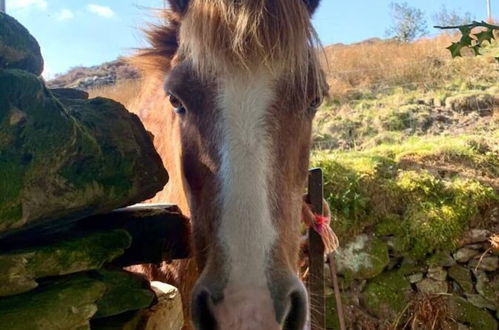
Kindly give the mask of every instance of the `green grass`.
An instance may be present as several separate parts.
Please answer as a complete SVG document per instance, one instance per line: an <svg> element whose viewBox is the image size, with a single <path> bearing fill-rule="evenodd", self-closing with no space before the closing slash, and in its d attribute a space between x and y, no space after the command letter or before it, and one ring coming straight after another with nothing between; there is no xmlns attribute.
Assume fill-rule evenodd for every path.
<svg viewBox="0 0 499 330"><path fill-rule="evenodd" d="M437 250L452 250L463 233L484 210L499 201L499 195L490 184L473 177L477 170L491 176L498 171L497 153L491 152L491 148L499 141L492 139L486 142L478 136L461 136L459 137L413 137L400 144L383 144L361 151L315 152L312 157L312 165L322 167L325 175L325 194L336 220L333 224L334 229L344 243L361 232L374 232L383 236L392 236L398 250L420 259ZM451 164L458 169L453 173L440 173L432 168L433 163ZM470 173L461 173L462 168Z"/></svg>

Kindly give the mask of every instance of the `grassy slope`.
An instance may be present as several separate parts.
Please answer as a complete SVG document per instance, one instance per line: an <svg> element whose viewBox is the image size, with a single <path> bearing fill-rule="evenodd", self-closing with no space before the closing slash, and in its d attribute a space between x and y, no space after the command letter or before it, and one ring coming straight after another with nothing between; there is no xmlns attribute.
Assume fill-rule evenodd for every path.
<svg viewBox="0 0 499 330"><path fill-rule="evenodd" d="M327 197L336 219L333 226L344 243L360 232L373 232L390 238L401 253L423 258L435 250L450 250L455 247L464 231L471 226L493 227L495 210L499 202L499 65L487 57L450 59L445 49L450 37L441 37L433 40L422 40L413 44L401 45L385 42L377 42L347 46L334 46L326 50L329 66L333 68L329 76L331 98L325 102L317 118L314 137L316 149L312 158L314 165L323 167L325 171Z"/></svg>

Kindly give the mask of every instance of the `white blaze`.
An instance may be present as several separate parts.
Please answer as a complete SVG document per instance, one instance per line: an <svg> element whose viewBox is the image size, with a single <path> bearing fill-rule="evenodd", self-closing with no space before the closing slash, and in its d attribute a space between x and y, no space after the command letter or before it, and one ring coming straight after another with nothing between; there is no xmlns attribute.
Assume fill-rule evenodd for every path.
<svg viewBox="0 0 499 330"><path fill-rule="evenodd" d="M221 221L218 234L224 247L230 269L229 275L228 288L253 286L252 287L266 288L266 261L276 237L276 230L272 224L269 197L269 173L272 165L269 144L270 144L267 123L268 110L274 100L274 89L270 74L259 72L243 78L236 76L227 76L222 81L218 103L221 113L223 134L222 163L220 175L222 206Z"/></svg>

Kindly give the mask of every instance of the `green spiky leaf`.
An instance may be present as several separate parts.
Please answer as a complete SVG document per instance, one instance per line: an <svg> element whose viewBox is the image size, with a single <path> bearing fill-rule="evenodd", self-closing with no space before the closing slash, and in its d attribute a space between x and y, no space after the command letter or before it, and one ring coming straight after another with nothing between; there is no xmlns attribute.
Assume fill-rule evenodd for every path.
<svg viewBox="0 0 499 330"><path fill-rule="evenodd" d="M492 29L488 29L475 34L475 35L477 39L477 43L480 44L481 44L486 41L490 43L495 39L495 37Z"/></svg>
<svg viewBox="0 0 499 330"><path fill-rule="evenodd" d="M451 44L452 45L446 48L450 51L453 58L456 57L460 57L461 55L461 49L465 47L464 45L459 42L455 42Z"/></svg>

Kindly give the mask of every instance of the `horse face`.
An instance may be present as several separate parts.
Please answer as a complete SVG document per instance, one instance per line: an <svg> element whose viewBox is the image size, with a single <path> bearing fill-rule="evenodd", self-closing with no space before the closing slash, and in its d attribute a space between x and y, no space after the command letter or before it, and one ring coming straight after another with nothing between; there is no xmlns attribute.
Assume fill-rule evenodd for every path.
<svg viewBox="0 0 499 330"><path fill-rule="evenodd" d="M194 5L184 1L173 3L183 16L181 25L191 25L188 33L180 31L180 50L167 77L164 89L169 102L168 110L178 128L181 145L180 165L184 184L186 188L191 216L196 259L201 273L192 295L192 316L194 326L198 329L303 329L307 315L307 297L305 288L297 276L302 198L307 173L311 135L311 124L321 96L312 54L305 39L296 41L306 43L302 46L307 53L299 65L305 68L305 75L289 75L295 68L288 68L278 55L265 62L252 58L241 59L244 65L239 65L237 56L227 57L213 43L204 48L195 27L195 19L204 19L200 15L217 15L216 9L207 14L212 8L201 0L193 0ZM315 8L317 3L312 1L305 4L297 0L293 5L309 19L307 8ZM234 30L219 31L230 36ZM215 0L225 5L229 0ZM204 22L204 28L209 28L209 23Z"/></svg>

